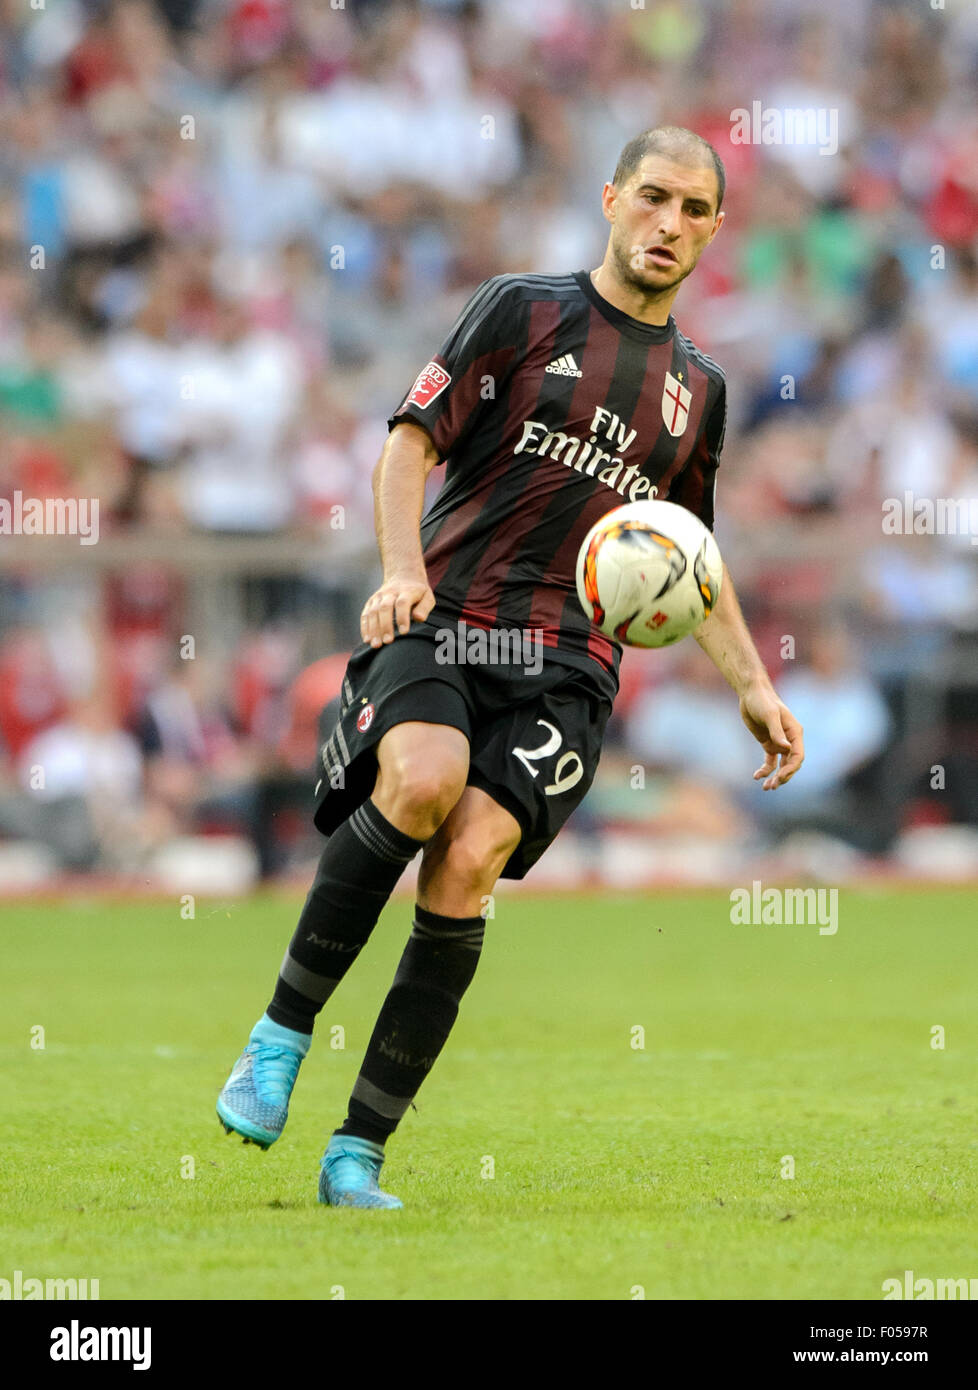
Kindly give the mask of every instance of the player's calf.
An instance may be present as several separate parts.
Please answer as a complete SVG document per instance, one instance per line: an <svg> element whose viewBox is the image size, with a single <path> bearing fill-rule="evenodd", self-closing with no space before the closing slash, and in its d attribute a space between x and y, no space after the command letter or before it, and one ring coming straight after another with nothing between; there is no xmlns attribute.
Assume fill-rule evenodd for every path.
<svg viewBox="0 0 978 1390"><path fill-rule="evenodd" d="M468 786L457 804L424 849L418 884L418 902L425 909L452 917L472 917L483 913L487 895L491 893L502 870L520 841L521 829L515 818L481 789Z"/></svg>
<svg viewBox="0 0 978 1390"><path fill-rule="evenodd" d="M484 939L484 900L520 839L520 827L514 818L483 791L469 786L424 851L414 926L378 1020L350 1099L347 1117L323 1157L319 1199L331 1205L388 1206L395 1203L378 1189L376 1179L387 1139L395 1130L443 1048L456 1019L461 1000L474 975ZM368 1159L377 1165L373 1175L362 1166ZM352 1143L358 1146L352 1155L343 1145Z"/></svg>

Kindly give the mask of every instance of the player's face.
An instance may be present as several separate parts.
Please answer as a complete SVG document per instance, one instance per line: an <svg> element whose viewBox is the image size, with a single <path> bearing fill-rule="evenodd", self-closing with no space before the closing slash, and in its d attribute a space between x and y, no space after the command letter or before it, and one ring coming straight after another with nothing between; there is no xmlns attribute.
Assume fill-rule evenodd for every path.
<svg viewBox="0 0 978 1390"><path fill-rule="evenodd" d="M713 240L725 215L716 211L718 184L714 167L689 167L659 155L647 155L626 185L617 190L611 183L604 186L603 204L605 216L612 225L612 248L618 272L623 281L646 293L673 291L694 268L702 251Z"/></svg>

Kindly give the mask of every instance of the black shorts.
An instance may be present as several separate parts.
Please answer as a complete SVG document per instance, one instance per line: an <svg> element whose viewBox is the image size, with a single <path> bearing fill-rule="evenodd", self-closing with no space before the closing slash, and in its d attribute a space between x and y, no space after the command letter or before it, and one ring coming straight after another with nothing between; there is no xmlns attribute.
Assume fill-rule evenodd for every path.
<svg viewBox="0 0 978 1390"><path fill-rule="evenodd" d="M377 769L374 746L389 729L408 720L450 725L463 731L471 747L468 783L481 789L512 814L521 826L523 838L502 871L502 877L522 879L582 800L593 781L617 685L616 678L595 665L594 673L549 658L528 664L512 659L489 662L445 660L436 637L445 630L428 622L413 622L410 632L377 649L363 643L353 651L344 678L338 717L320 751L321 778L316 786L315 825L327 836L373 792Z"/></svg>

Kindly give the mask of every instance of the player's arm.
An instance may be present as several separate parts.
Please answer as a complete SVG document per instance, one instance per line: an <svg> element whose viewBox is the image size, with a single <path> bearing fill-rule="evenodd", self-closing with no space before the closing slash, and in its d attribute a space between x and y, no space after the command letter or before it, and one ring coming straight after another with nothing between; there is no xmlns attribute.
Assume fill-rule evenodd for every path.
<svg viewBox="0 0 978 1390"><path fill-rule="evenodd" d="M741 717L766 754L763 766L753 773L755 780L763 778L764 790L774 789L790 780L804 760L803 727L777 696L747 628L729 572L725 564L720 596L712 613L693 635L739 697Z"/></svg>
<svg viewBox="0 0 978 1390"><path fill-rule="evenodd" d="M361 637L375 648L394 639L395 631L407 633L412 617L423 622L436 602L427 580L420 539L420 525L427 477L440 458L430 435L424 427L406 421L393 426L373 473L375 524L383 569L383 583L365 604L361 617Z"/></svg>
<svg viewBox="0 0 978 1390"><path fill-rule="evenodd" d="M483 389L487 375L499 391L515 363L518 334L513 289L519 278L500 274L480 285L459 316L439 352L421 372L388 422L391 433L373 475L376 529L383 566L384 582L366 603L361 618L361 637L375 647L394 640L395 635L409 632L411 618L424 621L437 601L427 581L420 536L426 477L434 466L453 453L490 408L496 394L487 395Z"/></svg>

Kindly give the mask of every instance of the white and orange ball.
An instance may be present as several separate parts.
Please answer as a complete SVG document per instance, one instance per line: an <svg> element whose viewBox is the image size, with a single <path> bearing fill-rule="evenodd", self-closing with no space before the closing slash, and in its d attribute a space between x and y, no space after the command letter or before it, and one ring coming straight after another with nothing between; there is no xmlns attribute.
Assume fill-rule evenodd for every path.
<svg viewBox="0 0 978 1390"><path fill-rule="evenodd" d="M600 519L587 534L580 549L577 567L577 594L586 613L605 635L627 645L652 648L670 645L694 631L714 609L720 594L723 568L719 549L712 534L692 512L672 502L644 499L618 507Z"/></svg>

